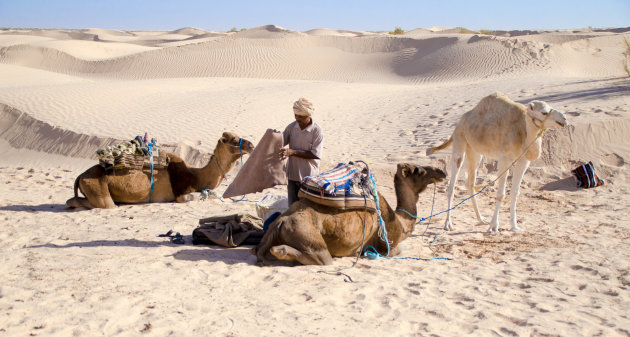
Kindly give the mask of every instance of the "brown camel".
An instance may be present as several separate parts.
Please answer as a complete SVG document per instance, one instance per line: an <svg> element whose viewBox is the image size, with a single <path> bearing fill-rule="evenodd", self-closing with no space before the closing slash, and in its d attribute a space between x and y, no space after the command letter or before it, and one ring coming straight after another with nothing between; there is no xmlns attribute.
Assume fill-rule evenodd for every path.
<svg viewBox="0 0 630 337"><path fill-rule="evenodd" d="M379 236L380 231L376 213L361 209L343 210L325 206L302 199L293 204L271 224L260 242L252 251L260 263L268 264L272 256L279 260L294 261L304 264L328 265L332 263L332 257L356 256L363 247L372 246L381 254L387 254L387 245ZM383 196L379 193L379 205L390 245L390 257L399 253L397 245L411 234L416 219L410 215L416 215L418 196L429 184L442 181L446 176L442 170L426 166L422 167L409 164L398 164L394 182L397 199L397 206L395 212L389 205Z"/></svg>
<svg viewBox="0 0 630 337"><path fill-rule="evenodd" d="M192 168L182 159L173 153L167 153L169 163L167 168L154 170L154 182L153 193L151 193L151 176L149 170L116 170L109 174L99 165L95 165L78 176L75 181L74 188L75 196L66 202L67 207L72 208L80 207L87 208L115 208L117 203L131 204L153 202L185 202L193 199L191 193L216 188L239 159L242 154L252 153L254 147L252 143L230 132L224 132L217 145L208 163L202 168ZM85 199L78 196L78 189L85 195Z"/></svg>

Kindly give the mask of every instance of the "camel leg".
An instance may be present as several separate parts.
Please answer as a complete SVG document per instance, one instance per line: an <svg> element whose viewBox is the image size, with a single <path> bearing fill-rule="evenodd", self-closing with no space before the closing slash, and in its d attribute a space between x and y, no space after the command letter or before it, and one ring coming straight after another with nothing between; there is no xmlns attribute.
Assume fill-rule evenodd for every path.
<svg viewBox="0 0 630 337"><path fill-rule="evenodd" d="M520 193L520 184L523 178L525 172L529 166L530 162L528 160L524 160L516 163L514 167L513 172L511 194L510 215L510 219L512 227L511 230L517 232L523 231L518 227L517 223L516 212L516 207L517 199Z"/></svg>
<svg viewBox="0 0 630 337"><path fill-rule="evenodd" d="M494 214L489 227L488 232L498 232L499 222L499 214L502 203L505 197L505 188L508 174L507 170L509 167L505 160L499 159L498 171L501 175L498 180L499 184L497 188L496 201L495 209Z"/></svg>
<svg viewBox="0 0 630 337"><path fill-rule="evenodd" d="M90 209L93 208L117 208L109 192L109 188L107 182L103 179L99 179L97 184L91 183L87 183L83 180L79 183L81 192L86 196L86 202L83 204L88 204L92 207L85 207Z"/></svg>
<svg viewBox="0 0 630 337"><path fill-rule="evenodd" d="M93 207L88 201L86 198L78 197L74 197L69 199L66 201L66 207L69 208L81 208L92 209Z"/></svg>
<svg viewBox="0 0 630 337"><path fill-rule="evenodd" d="M465 158L465 154L461 145L455 144L454 143L451 161L451 176L447 193L448 199L447 214L444 229L449 231L453 230L453 227L451 219L451 207L453 199L454 189L455 183L456 185L458 175L462 165Z"/></svg>
<svg viewBox="0 0 630 337"><path fill-rule="evenodd" d="M328 265L332 264L333 260L330 254L327 249L321 249L317 251L310 254L305 253L298 250L290 246L286 245L278 245L280 246L275 246L270 249L270 253L278 259L286 261L296 261L304 265Z"/></svg>
<svg viewBox="0 0 630 337"><path fill-rule="evenodd" d="M475 190L476 177L477 169L481 160L481 155L477 153L471 151L467 151L468 167L468 190L471 197L472 204L477 218L480 224L487 224L483 219L479 211L477 201L475 195L476 191Z"/></svg>

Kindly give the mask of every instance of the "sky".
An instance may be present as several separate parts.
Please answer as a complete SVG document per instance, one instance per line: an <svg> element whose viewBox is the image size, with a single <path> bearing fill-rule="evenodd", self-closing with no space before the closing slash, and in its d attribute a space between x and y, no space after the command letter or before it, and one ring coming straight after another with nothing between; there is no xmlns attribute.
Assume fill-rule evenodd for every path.
<svg viewBox="0 0 630 337"><path fill-rule="evenodd" d="M191 27L214 31L227 31L233 29L249 29L271 24L295 31L305 31L318 28L358 31L391 31L398 27L406 31L437 26L453 28L462 27L474 30L528 30L630 27L630 0L475 0L357 0L353 1L335 0L226 0L220 1L204 0L0 0L0 28L58 28L73 29L94 28L128 30L175 30L180 28Z"/></svg>

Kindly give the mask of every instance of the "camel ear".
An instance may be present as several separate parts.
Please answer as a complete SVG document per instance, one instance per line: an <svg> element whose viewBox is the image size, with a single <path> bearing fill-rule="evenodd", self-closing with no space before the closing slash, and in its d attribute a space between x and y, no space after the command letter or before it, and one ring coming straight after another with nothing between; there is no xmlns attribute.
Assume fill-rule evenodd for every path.
<svg viewBox="0 0 630 337"><path fill-rule="evenodd" d="M403 167L401 170L401 174L403 178L406 178L410 173L410 169L407 167Z"/></svg>
<svg viewBox="0 0 630 337"><path fill-rule="evenodd" d="M229 141L229 137L230 138L228 133L226 132L225 131L222 135L222 136L219 141L223 143L225 143Z"/></svg>
<svg viewBox="0 0 630 337"><path fill-rule="evenodd" d="M419 176L424 176L426 174L426 170L424 168L420 167L415 167L414 172L414 174L421 175Z"/></svg>

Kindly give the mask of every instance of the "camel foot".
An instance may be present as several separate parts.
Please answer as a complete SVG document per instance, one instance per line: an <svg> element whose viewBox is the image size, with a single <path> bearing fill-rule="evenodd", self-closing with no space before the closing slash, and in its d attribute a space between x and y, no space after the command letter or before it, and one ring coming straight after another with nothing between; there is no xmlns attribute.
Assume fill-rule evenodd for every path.
<svg viewBox="0 0 630 337"><path fill-rule="evenodd" d="M513 232L517 232L518 233L523 232L523 228L522 230L521 228L517 226L513 226L510 230Z"/></svg>
<svg viewBox="0 0 630 337"><path fill-rule="evenodd" d="M454 229L454 228L451 222L449 221L447 221L444 226L444 230L447 231L453 231Z"/></svg>
<svg viewBox="0 0 630 337"><path fill-rule="evenodd" d="M88 200L84 198L80 198L75 197L68 199L66 202L66 209L68 210L81 209L88 209L92 208L87 205L86 206L87 201Z"/></svg>
<svg viewBox="0 0 630 337"><path fill-rule="evenodd" d="M499 233L498 226L496 226L496 227L490 226L487 231L487 233L493 234L497 234Z"/></svg>

